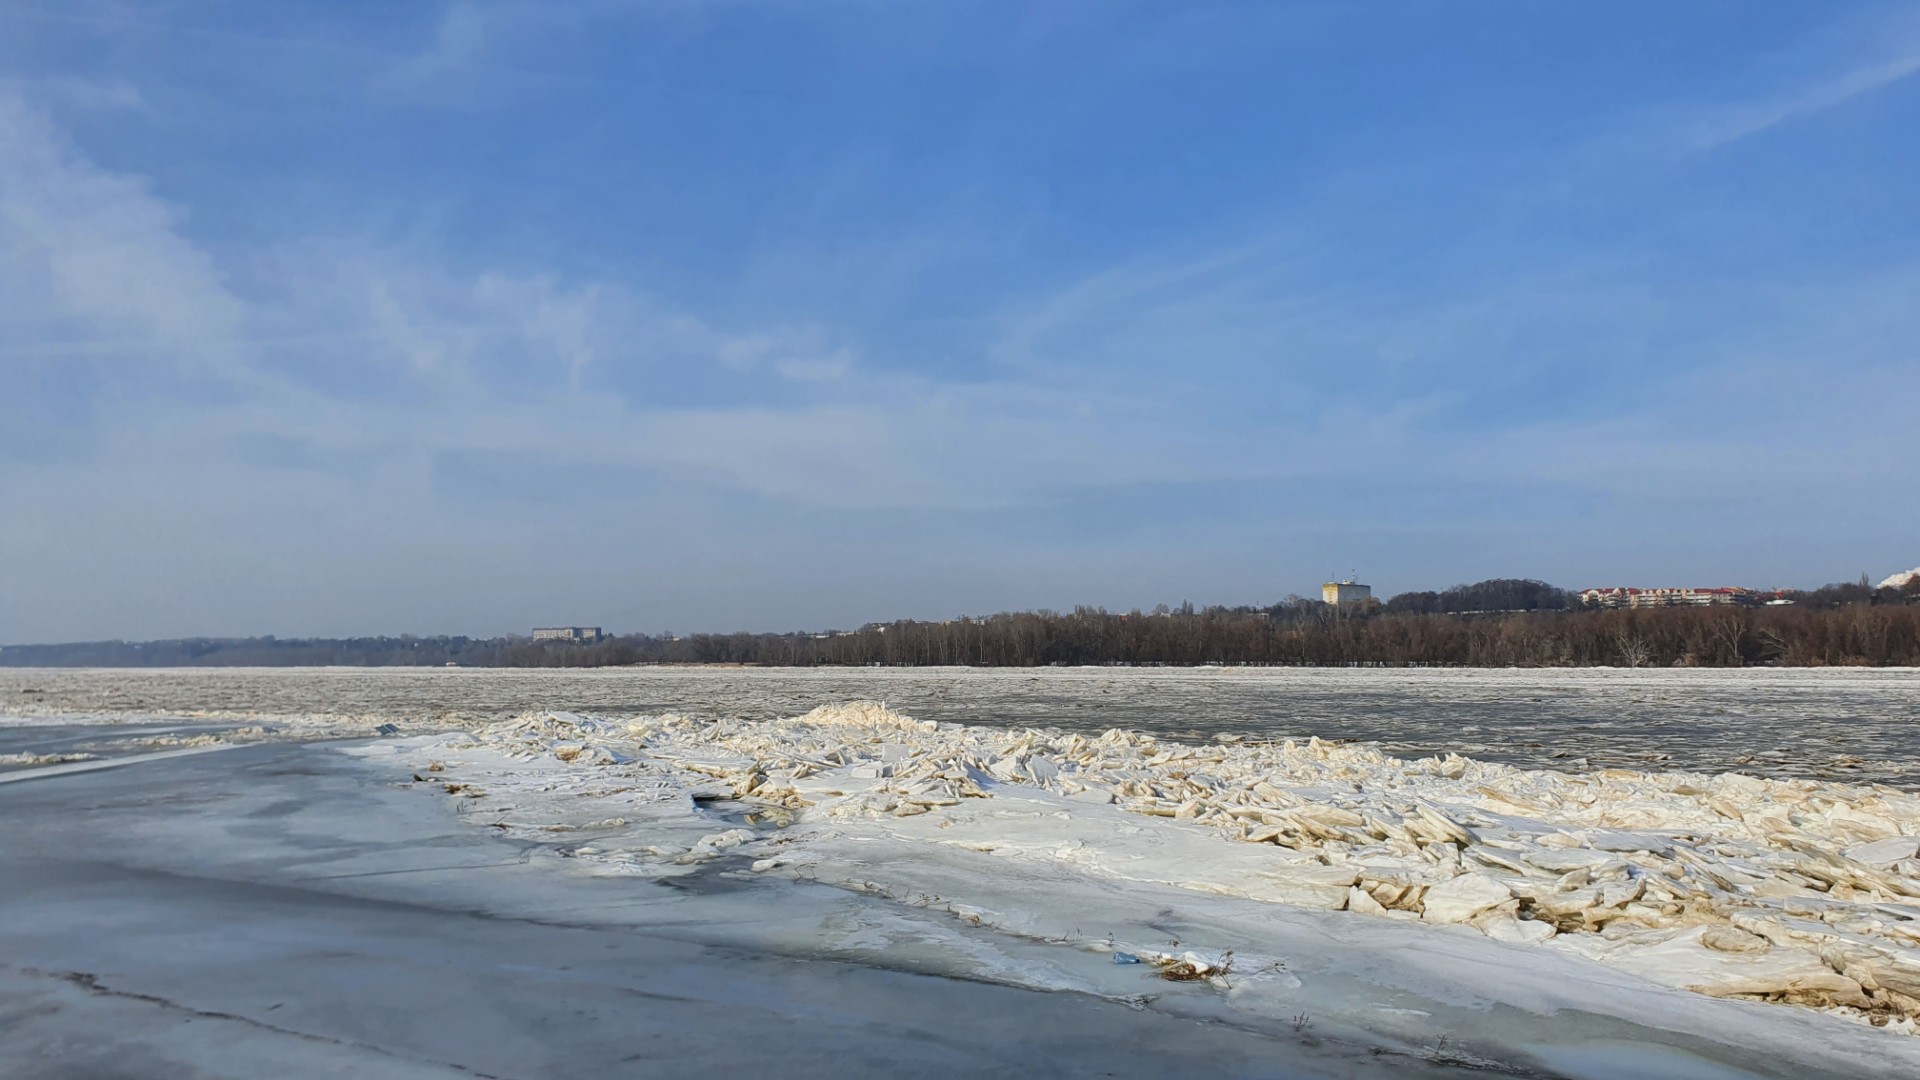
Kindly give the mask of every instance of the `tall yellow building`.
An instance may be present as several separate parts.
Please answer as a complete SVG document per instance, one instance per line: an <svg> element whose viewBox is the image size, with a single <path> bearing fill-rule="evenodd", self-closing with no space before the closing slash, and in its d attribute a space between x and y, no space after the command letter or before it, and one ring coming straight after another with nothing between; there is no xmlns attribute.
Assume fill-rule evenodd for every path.
<svg viewBox="0 0 1920 1080"><path fill-rule="evenodd" d="M1361 603L1371 599L1372 595L1370 586L1358 583L1350 578L1340 581L1323 583L1323 601L1328 604L1343 607Z"/></svg>

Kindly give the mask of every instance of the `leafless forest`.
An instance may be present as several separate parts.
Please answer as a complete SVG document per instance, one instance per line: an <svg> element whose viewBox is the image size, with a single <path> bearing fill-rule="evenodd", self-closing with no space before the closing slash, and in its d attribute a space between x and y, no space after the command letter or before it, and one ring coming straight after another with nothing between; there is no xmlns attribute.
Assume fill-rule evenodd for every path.
<svg viewBox="0 0 1920 1080"><path fill-rule="evenodd" d="M1497 580L1342 609L1296 596L1268 607L1181 607L1119 613L1096 608L1012 613L938 621L899 620L848 631L617 636L590 643L533 642L524 638L378 637L347 639L207 639L11 647L0 651L0 664L118 666L459 665L529 667L592 667L655 663L770 665L902 665L1041 666L1045 665L1558 666L1920 666L1920 588L1878 589L1848 584L1791 595L1792 604L1634 609L1583 609L1571 595L1540 582Z"/></svg>

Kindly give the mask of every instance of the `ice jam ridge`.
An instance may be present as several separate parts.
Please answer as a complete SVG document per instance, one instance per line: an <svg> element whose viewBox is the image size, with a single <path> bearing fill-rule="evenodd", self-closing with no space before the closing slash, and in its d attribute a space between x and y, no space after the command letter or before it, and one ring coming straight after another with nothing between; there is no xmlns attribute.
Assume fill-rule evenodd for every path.
<svg viewBox="0 0 1920 1080"><path fill-rule="evenodd" d="M1920 798L1888 787L1677 772L1524 770L1452 755L1407 761L1365 746L1322 741L1178 743L1116 729L1095 737L1050 730L1010 730L914 720L875 703L850 703L783 720L697 720L674 715L617 720L555 712L533 713L436 744L438 751L487 750L542 768L518 778L510 771L441 786L458 797L485 798L490 784L561 794L545 769L591 770L607 779L592 790L596 806L634 805L636 814L691 810L695 796L723 796L779 813L777 836L737 828L635 849L578 851L641 873L665 873L725 856L751 856L754 870L773 873L805 864L808 845L864 835L1066 862L1092 876L1166 884L1227 896L1476 930L1499 941L1568 951L1674 988L1813 1006L1910 1035L1920 1031L1920 844Z"/></svg>

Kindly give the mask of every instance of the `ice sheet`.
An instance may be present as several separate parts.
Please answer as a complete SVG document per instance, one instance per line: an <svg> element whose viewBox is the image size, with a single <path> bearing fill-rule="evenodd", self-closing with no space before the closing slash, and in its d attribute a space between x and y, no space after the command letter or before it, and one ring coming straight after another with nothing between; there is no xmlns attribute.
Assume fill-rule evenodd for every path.
<svg viewBox="0 0 1920 1080"><path fill-rule="evenodd" d="M497 722L528 710L555 707L611 716L677 711L699 716L767 719L798 714L826 701L881 700L920 718L999 726L1049 726L1095 734L1112 726L1194 741L1231 733L1247 737L1372 741L1400 757L1450 753L1526 767L1739 770L1764 775L1920 785L1920 669L1116 669L844 669L618 668L589 670L331 669L0 670L0 714L138 720L161 716L287 726L322 720L329 729L369 731L382 721L424 731Z"/></svg>

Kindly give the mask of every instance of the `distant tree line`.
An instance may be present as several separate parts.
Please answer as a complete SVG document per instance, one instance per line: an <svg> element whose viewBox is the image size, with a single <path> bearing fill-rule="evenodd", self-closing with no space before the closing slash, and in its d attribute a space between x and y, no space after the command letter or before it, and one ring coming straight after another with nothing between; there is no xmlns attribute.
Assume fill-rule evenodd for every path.
<svg viewBox="0 0 1920 1080"><path fill-rule="evenodd" d="M476 639L463 636L428 636L403 635L337 639L257 637L253 638L191 638L141 642L111 641L0 647L0 666L184 667L189 666L407 666L493 663L506 639Z"/></svg>
<svg viewBox="0 0 1920 1080"><path fill-rule="evenodd" d="M1562 610L1580 605L1578 595L1537 580L1525 579L1493 579L1467 585L1457 585L1441 591L1420 591L1397 594L1383 605L1387 612L1399 614L1446 614Z"/></svg>
<svg viewBox="0 0 1920 1080"><path fill-rule="evenodd" d="M1166 608L1120 613L1085 607L1066 613L1043 610L940 621L896 621L851 631L618 636L588 643L533 641L525 638L379 637L344 639L201 639L21 646L0 648L0 666L155 666L444 665L507 667L589 667L667 663L788 666L893 665L1038 666L1042 665L1567 666L1920 666L1920 581L1898 590L1847 584L1785 595L1793 605L1589 609L1575 595L1534 580L1498 579L1343 608L1296 596L1267 607Z"/></svg>

